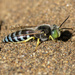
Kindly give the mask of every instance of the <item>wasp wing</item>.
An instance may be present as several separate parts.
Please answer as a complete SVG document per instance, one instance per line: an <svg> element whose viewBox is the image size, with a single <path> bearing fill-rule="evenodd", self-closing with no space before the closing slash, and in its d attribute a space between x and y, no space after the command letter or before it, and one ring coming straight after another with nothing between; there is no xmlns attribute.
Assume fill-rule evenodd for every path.
<svg viewBox="0 0 75 75"><path fill-rule="evenodd" d="M43 32L39 33L35 33L25 34L17 35L17 37L21 36L25 36L30 35L42 34Z"/></svg>
<svg viewBox="0 0 75 75"><path fill-rule="evenodd" d="M12 29L12 27L9 29L13 30L17 30L24 29L31 28L35 28L37 26L20 26L18 27L13 27Z"/></svg>
<svg viewBox="0 0 75 75"><path fill-rule="evenodd" d="M40 30L36 30L32 29L34 30L30 29L24 29L26 30L21 30L14 33L13 34L17 33L16 34L15 36L12 36L12 38L16 37L25 36L34 36L36 34L40 34L44 33Z"/></svg>

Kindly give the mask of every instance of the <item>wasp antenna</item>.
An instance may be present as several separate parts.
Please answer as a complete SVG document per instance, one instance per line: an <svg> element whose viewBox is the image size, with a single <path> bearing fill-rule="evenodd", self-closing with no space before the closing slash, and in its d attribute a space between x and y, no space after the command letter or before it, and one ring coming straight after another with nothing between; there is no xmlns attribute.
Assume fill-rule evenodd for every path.
<svg viewBox="0 0 75 75"><path fill-rule="evenodd" d="M60 28L63 29L69 29L74 30L71 28Z"/></svg>
<svg viewBox="0 0 75 75"><path fill-rule="evenodd" d="M62 23L59 28L64 24L69 17L70 15L62 22Z"/></svg>

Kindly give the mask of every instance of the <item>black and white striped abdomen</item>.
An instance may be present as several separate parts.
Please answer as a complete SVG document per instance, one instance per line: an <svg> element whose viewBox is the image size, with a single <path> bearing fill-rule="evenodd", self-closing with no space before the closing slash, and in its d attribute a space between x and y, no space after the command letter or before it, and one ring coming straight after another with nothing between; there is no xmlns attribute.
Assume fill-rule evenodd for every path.
<svg viewBox="0 0 75 75"><path fill-rule="evenodd" d="M21 35L24 34L28 34L33 33L33 30L21 30L10 34L3 39L4 44L5 43L10 42L16 42L23 41L27 39L32 36L34 35Z"/></svg>

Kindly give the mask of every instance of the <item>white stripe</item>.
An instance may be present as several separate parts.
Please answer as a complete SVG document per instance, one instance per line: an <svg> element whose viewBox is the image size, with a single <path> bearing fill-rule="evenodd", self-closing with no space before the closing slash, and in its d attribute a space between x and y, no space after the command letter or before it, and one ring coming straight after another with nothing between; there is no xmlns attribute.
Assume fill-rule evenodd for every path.
<svg viewBox="0 0 75 75"><path fill-rule="evenodd" d="M23 36L20 36L20 37L22 41L26 39L23 39Z"/></svg>
<svg viewBox="0 0 75 75"><path fill-rule="evenodd" d="M4 38L3 41L4 42L5 42Z"/></svg>
<svg viewBox="0 0 75 75"><path fill-rule="evenodd" d="M27 39L31 36L27 35Z"/></svg>
<svg viewBox="0 0 75 75"><path fill-rule="evenodd" d="M7 36L6 35L5 40L7 43L8 41Z"/></svg>
<svg viewBox="0 0 75 75"><path fill-rule="evenodd" d="M31 36L27 35L27 39ZM26 34L29 34L27 31Z"/></svg>
<svg viewBox="0 0 75 75"><path fill-rule="evenodd" d="M12 37L11 39L11 35L10 33L8 37L11 42L13 42Z"/></svg>
<svg viewBox="0 0 75 75"><path fill-rule="evenodd" d="M16 32L14 32L13 35L14 38L16 35L15 36Z"/></svg>
<svg viewBox="0 0 75 75"><path fill-rule="evenodd" d="M19 30L19 35L21 35L22 29L20 32Z"/></svg>
<svg viewBox="0 0 75 75"><path fill-rule="evenodd" d="M15 41L19 41L16 36L15 38L14 36Z"/></svg>

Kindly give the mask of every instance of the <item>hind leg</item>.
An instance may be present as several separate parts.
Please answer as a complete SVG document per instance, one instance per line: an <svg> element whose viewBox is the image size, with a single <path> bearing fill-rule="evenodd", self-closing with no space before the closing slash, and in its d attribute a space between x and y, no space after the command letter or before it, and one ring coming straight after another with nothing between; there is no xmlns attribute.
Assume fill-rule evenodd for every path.
<svg viewBox="0 0 75 75"><path fill-rule="evenodd" d="M27 42L32 39L33 39L34 41L35 37L31 37L23 41L13 42L11 43L22 43ZM12 42L7 42L10 43Z"/></svg>
<svg viewBox="0 0 75 75"><path fill-rule="evenodd" d="M21 43L24 42L22 43L27 42L32 39L33 39L34 41L35 37L31 37L27 39L26 40L17 42L17 43Z"/></svg>

